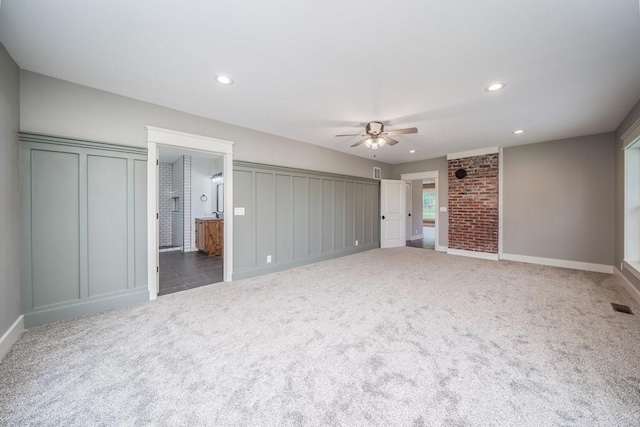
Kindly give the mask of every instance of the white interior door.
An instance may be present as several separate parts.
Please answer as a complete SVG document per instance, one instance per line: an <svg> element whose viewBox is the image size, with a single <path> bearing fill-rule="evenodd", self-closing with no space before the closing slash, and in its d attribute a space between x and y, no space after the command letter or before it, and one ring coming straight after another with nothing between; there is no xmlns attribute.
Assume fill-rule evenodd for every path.
<svg viewBox="0 0 640 427"><path fill-rule="evenodd" d="M381 222L380 244L381 248L386 248L406 246L405 235L405 221L406 215L405 211L406 207L406 186L404 181L398 180L382 180L381 181Z"/></svg>

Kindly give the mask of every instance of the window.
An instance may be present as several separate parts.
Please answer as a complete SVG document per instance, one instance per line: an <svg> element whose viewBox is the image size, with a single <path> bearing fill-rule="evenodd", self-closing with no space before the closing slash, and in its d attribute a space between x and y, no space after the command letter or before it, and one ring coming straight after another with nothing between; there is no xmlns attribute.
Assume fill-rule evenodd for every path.
<svg viewBox="0 0 640 427"><path fill-rule="evenodd" d="M436 196L435 189L423 189L423 220L435 220L436 202Z"/></svg>
<svg viewBox="0 0 640 427"><path fill-rule="evenodd" d="M624 151L625 168L624 209L624 260L627 265L633 267L630 271L636 274L640 273L640 137L626 147Z"/></svg>

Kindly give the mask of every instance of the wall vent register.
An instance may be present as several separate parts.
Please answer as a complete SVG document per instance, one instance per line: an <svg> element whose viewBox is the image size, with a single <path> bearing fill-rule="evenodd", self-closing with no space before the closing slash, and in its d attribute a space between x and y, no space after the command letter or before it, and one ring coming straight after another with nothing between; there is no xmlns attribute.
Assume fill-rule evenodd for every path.
<svg viewBox="0 0 640 427"><path fill-rule="evenodd" d="M377 167L373 167L373 179L380 180L381 180L381 168Z"/></svg>

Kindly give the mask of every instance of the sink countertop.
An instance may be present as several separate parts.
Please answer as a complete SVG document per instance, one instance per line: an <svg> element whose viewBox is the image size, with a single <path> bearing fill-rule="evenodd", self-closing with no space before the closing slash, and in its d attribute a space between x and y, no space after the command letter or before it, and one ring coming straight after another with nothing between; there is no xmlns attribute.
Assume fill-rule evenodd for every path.
<svg viewBox="0 0 640 427"><path fill-rule="evenodd" d="M203 220L207 221L212 220L223 220L223 218L218 218L214 216L204 216L202 217L197 217L194 219L199 220Z"/></svg>

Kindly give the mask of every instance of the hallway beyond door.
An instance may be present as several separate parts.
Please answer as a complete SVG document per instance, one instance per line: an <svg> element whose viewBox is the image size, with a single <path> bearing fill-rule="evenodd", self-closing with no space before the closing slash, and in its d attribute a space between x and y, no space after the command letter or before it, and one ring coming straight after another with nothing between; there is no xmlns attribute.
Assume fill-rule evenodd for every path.
<svg viewBox="0 0 640 427"><path fill-rule="evenodd" d="M435 226L423 226L423 239L418 239L407 241L406 246L428 249L435 249Z"/></svg>

